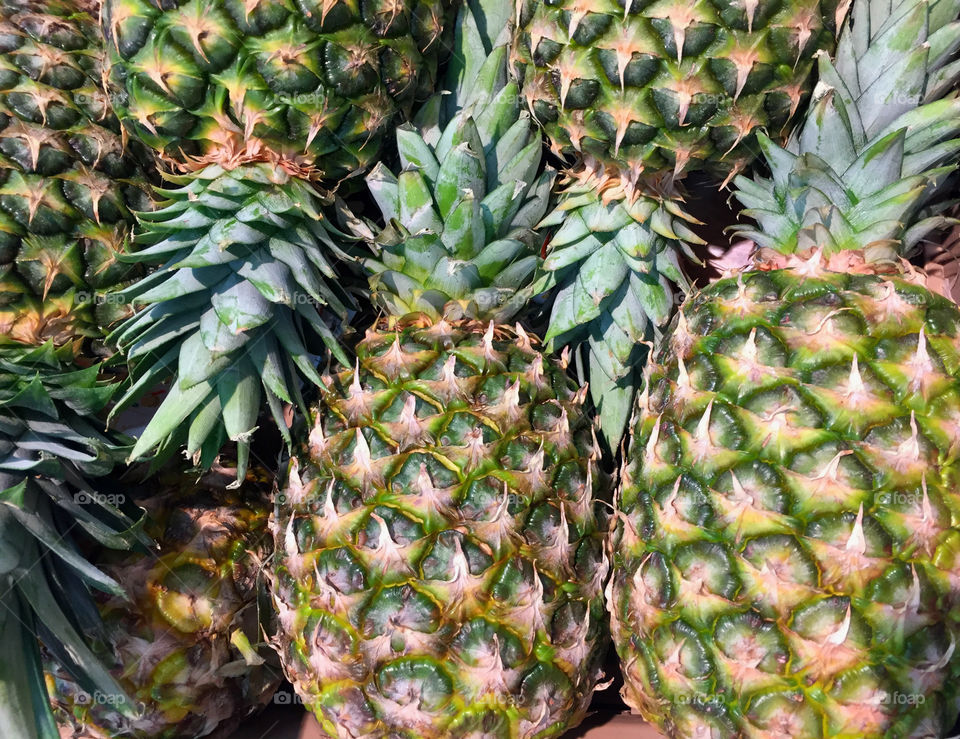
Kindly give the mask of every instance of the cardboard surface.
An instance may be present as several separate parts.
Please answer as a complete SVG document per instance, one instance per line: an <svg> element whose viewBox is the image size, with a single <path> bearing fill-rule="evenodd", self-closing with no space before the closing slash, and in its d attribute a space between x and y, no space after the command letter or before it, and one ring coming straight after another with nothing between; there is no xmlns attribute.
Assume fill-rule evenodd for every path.
<svg viewBox="0 0 960 739"><path fill-rule="evenodd" d="M321 732L315 718L298 706L273 706L259 716L251 720L231 739L327 739L326 735ZM581 726L564 735L563 739L663 739L649 724L630 714L597 713L588 718Z"/></svg>

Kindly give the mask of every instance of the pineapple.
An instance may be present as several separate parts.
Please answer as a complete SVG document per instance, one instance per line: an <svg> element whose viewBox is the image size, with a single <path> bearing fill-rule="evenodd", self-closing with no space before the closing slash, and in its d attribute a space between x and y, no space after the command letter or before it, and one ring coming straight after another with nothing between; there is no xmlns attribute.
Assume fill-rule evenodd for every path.
<svg viewBox="0 0 960 739"><path fill-rule="evenodd" d="M141 486L131 486L136 496L142 487L150 497L136 500L150 516L145 530L159 545L152 553L107 551L97 558L98 565L125 588L129 600L105 595L97 604L108 637L100 647L116 678L140 714L132 720L115 711L113 696L91 695L54 659L47 660L47 679L56 715L63 728L61 735L89 739L112 739L119 736L152 739L193 738L230 735L250 713L269 701L283 676L274 655L260 635L269 625L265 584L260 575L261 564L272 544L267 528L266 474L252 469L242 490L230 491L231 470L215 469L200 479L199 485L186 473L171 468Z"/></svg>
<svg viewBox="0 0 960 739"><path fill-rule="evenodd" d="M101 18L112 60L109 76L116 91L118 113L129 132L154 148L176 174L167 175L171 188L158 191L164 207L142 218L141 249L125 259L149 266L153 274L115 295L119 302L144 309L127 319L112 335L131 367L131 381L114 412L122 410L162 382L169 382L167 397L131 452L131 459L163 458L181 448L200 465L208 467L228 440L239 445L238 474L242 477L264 405L289 445L285 404L306 412L300 386L320 383L313 356L328 354L345 363L340 336L356 309L354 293L362 291L362 280L352 280L350 241L322 215L335 199L317 183L358 174L379 156L384 132L417 101L433 91L447 6L440 0L378 3L205 0L178 3L108 0Z"/></svg>
<svg viewBox="0 0 960 739"><path fill-rule="evenodd" d="M278 646L286 674L328 735L416 739L476 736L519 738L557 736L582 719L598 681L607 634L601 594L607 570L595 491L602 481L595 467L598 449L582 409L587 389L576 390L561 364L541 354L532 335L504 323L523 306L539 246L531 229L543 215L555 173L541 169L541 141L507 76L506 37L494 44L482 31L509 27L509 3L492 0L483 7L466 4L458 22L451 72L453 94L430 101L417 128L402 125L396 136L404 171L395 175L379 164L367 179L388 225L382 231L356 220L352 228L367 235L377 255L369 263L372 293L386 313L358 344L356 362L327 377L308 432L290 462L287 485L276 500L271 584L278 614Z"/></svg>
<svg viewBox="0 0 960 739"><path fill-rule="evenodd" d="M781 129L796 112L810 80L814 54L832 43L836 5L829 0L801 0L765 2L695 2L682 5L664 0L623 5L611 0L562 0L555 2L527 0L519 5L519 26L514 58L522 76L524 97L558 153L618 174L629 187L646 174L706 170L725 176L744 167L751 160L757 131Z"/></svg>
<svg viewBox="0 0 960 739"><path fill-rule="evenodd" d="M696 260L690 245L704 243L695 233L696 220L684 210L678 179L699 169L728 178L751 160L758 130L778 131L788 123L807 94L814 55L832 46L836 7L832 0L791 0L787 2L697 2L584 0L523 0L517 3L517 29L512 50L513 65L529 108L548 136L552 150L570 162L560 203L541 226L555 229L537 290L558 288L545 341L585 347L592 395L608 445L616 451L627 422L649 342L658 337L674 312L676 291L690 289L679 263L681 255Z"/></svg>
<svg viewBox="0 0 960 739"><path fill-rule="evenodd" d="M263 404L288 442L284 403L305 410L300 385L320 382L310 356L329 353L346 362L338 336L355 309L343 246L348 241L321 213L334 199L316 180L354 176L378 156L383 135L396 117L433 91L446 9L442 0L368 3L210 0L170 3L139 0L107 0L100 20L111 58L108 75L125 130L155 149L175 175L166 175L173 188L157 190L165 202L159 211L143 217L142 250L126 258L153 268L153 274L115 295L118 302L144 308L117 328L112 336L131 366L132 381L115 409L115 414L164 381L170 381L168 396L132 451L130 459L166 455L185 445L187 455L208 468L227 439L239 445L238 473L242 479Z"/></svg>
<svg viewBox="0 0 960 739"><path fill-rule="evenodd" d="M956 93L960 3L955 0L868 0L856 3L833 62L819 58L820 81L802 127L784 149L759 136L771 177L737 178L737 197L757 224L742 233L760 246L753 266L717 282L686 300L666 337L639 401L619 492L611 547L614 573L607 594L613 637L625 674L624 699L672 737L941 737L950 731L960 710L958 637L960 538L957 464L960 447L960 309L924 286L924 276L903 259L925 234L946 220L929 204L960 155L960 100Z"/></svg>
<svg viewBox="0 0 960 739"><path fill-rule="evenodd" d="M124 314L128 306L107 299L107 292L139 276L139 267L119 260L128 250L134 210L146 210L151 206L142 164L122 141L120 127L101 85L102 44L96 23L96 9L56 0L11 0L0 7L0 331L6 339L33 346L52 340L59 345L79 341L78 350L103 353L102 338L105 329Z"/></svg>
<svg viewBox="0 0 960 739"><path fill-rule="evenodd" d="M123 697L123 690L98 660L86 640L101 627L94 617L91 589L122 597L122 586L87 561L75 538L81 532L103 546L123 549L145 539L134 522L98 493L91 480L109 473L119 458L120 437L102 432L95 419L118 387L98 380L98 366L77 371L71 346L55 347L50 341L40 347L0 346L0 589L3 593L3 607L0 611L0 735L20 739L55 736L56 728L47 700L36 634L42 634L47 644L70 655L73 673L90 690ZM126 703L119 710L133 713Z"/></svg>
<svg viewBox="0 0 960 739"><path fill-rule="evenodd" d="M442 40L446 0L299 1L283 0L192 0L172 3L155 0L105 0L102 26L112 54L110 78L118 91L118 112L131 132L170 158L201 157L224 161L240 152L271 150L291 159L319 164L328 178L342 178L374 162L394 118L434 91L437 63L445 45Z"/></svg>

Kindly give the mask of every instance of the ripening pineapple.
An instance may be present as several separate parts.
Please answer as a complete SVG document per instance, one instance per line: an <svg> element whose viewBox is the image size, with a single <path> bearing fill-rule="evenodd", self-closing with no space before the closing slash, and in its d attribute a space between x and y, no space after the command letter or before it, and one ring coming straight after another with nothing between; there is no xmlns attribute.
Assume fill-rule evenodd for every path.
<svg viewBox="0 0 960 739"><path fill-rule="evenodd" d="M0 9L0 332L8 339L35 346L49 339L61 345L86 337L96 340L87 349L96 350L106 328L123 315L129 307L106 299L106 293L142 274L138 266L120 262L119 257L128 251L134 210L147 210L151 204L141 162L123 143L120 127L101 85L103 47L96 22L96 3L70 3L57 0L9 0Z"/></svg>
<svg viewBox="0 0 960 739"><path fill-rule="evenodd" d="M263 149L320 166L327 178L341 178L374 163L394 119L434 92L437 64L445 46L442 37L448 0L374 0L362 3L352 0L195 0L168 2L157 0L105 0L102 27L112 54L110 78L118 93L118 113L134 134L167 156L182 161L186 155L225 160L239 153Z"/></svg>
<svg viewBox="0 0 960 739"><path fill-rule="evenodd" d="M454 94L431 102L419 127L401 126L397 139L404 170L396 176L379 164L367 180L389 226L370 238L377 257L369 262L373 295L387 312L356 347L357 361L327 379L310 428L291 461L287 485L276 501L272 587L279 619L278 644L287 676L330 736L426 739L485 736L517 739L556 736L582 719L599 678L606 633L601 593L607 569L594 490L600 480L594 464L598 451L582 409L586 389L576 390L560 364L540 353L533 336L503 323L522 306L539 246L531 229L545 212L554 172L541 170L541 141L507 76L505 42L492 45L483 34L509 26L510 3L497 1L461 13L451 71Z"/></svg>
<svg viewBox="0 0 960 739"><path fill-rule="evenodd" d="M240 445L240 476L264 405L283 434L287 435L282 406L291 403L307 410L299 394L301 384L320 382L309 356L329 353L345 361L338 335L355 308L343 263L351 260L343 248L345 240L321 213L334 199L317 182L356 175L378 158L384 134L398 117L434 91L437 63L443 52L445 0L297 2L286 0L192 0L185 2L106 0L100 20L111 58L109 73L117 111L128 132L153 148L178 175L169 175L170 188L157 191L165 207L146 218L139 240L146 247L130 258L155 268L153 274L115 297L145 309L118 327L113 336L130 364L133 382L117 406L120 410L163 381L171 381L167 398L131 453L133 459L186 447L187 454L208 467L227 439Z"/></svg>
<svg viewBox="0 0 960 739"><path fill-rule="evenodd" d="M118 713L116 696L87 693L56 660L47 659L47 682L62 735L85 739L168 739L230 736L247 716L268 702L283 678L280 668L264 637L272 622L261 567L272 546L267 528L267 474L254 468L239 491L231 491L232 470L214 469L198 481L185 472L167 470L142 486L122 487L151 496L137 501L148 513L146 531L157 543L158 549L149 553L105 551L97 558L98 565L124 587L129 600L114 596L100 597L97 604L106 636L101 655L139 714L132 718Z"/></svg>
<svg viewBox="0 0 960 739"><path fill-rule="evenodd" d="M755 153L757 131L780 132L807 96L815 53L832 48L837 4L832 0L694 1L526 0L517 3L517 28L511 57L530 111L549 137L551 149L570 163L560 201L542 226L554 228L538 290L559 287L545 338L549 344L586 345L591 391L608 444L616 450L625 427L646 354L645 344L658 337L673 313L677 289L690 290L679 262L685 257L696 259L689 245L704 243L695 233L696 220L685 212L679 178L700 169L727 179L748 164Z"/></svg>
<svg viewBox="0 0 960 739"><path fill-rule="evenodd" d="M609 600L613 635L625 675L624 699L673 737L942 737L951 729L959 712L960 492L960 309L924 286L924 277L902 259L925 233L945 220L926 205L960 154L960 99L955 92L960 5L956 0L870 0L856 3L833 62L821 56L819 85L806 120L785 150L760 137L771 178L737 179L738 198L758 225L743 233L761 247L752 266L691 296L680 309L641 394L618 497Z"/></svg>

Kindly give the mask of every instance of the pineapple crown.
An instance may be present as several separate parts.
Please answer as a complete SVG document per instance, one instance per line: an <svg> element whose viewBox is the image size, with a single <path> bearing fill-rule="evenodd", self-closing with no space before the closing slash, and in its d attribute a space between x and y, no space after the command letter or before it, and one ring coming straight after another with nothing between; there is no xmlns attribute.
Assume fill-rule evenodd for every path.
<svg viewBox="0 0 960 739"><path fill-rule="evenodd" d="M459 15L448 78L451 94L433 97L419 114L415 125L403 124L396 133L402 171L396 175L381 163L366 178L386 224L382 230L354 219L351 228L368 242L375 255L366 261L374 299L394 317L417 312L436 318L446 316L505 322L529 300L539 248L533 229L545 214L556 171L542 167L542 142L529 114L521 108L518 85L509 79L507 65L510 7L504 0L490 0L484 3L464 4ZM501 29L501 36L492 42L485 29Z"/></svg>
<svg viewBox="0 0 960 739"><path fill-rule="evenodd" d="M138 536L132 521L91 489L87 480L110 474L122 459L122 451L130 440L116 432L104 431L97 419L111 401L119 385L99 378L100 365L77 370L73 362L75 348L69 345L55 347L52 341L36 347L0 346L0 520L9 515L21 521L31 533L56 550L64 545L59 536L48 537L41 520L51 509L38 501L45 498L63 510L70 520L105 545L127 549L129 535ZM125 533L111 532L105 519L124 524Z"/></svg>
<svg viewBox="0 0 960 739"><path fill-rule="evenodd" d="M771 171L771 178L736 178L736 196L758 227L741 228L738 233L759 245L784 254L820 249L828 256L843 251L857 250L869 264L893 263L906 256L926 233L948 221L940 213L944 206L929 205L954 167L960 147L960 99L953 89L960 74L955 55L960 45L959 0L891 0L887 2L857 2L832 61L823 53L819 59L819 82L804 122L783 149L764 136L758 139Z"/></svg>
<svg viewBox="0 0 960 739"><path fill-rule="evenodd" d="M304 382L321 383L312 356L330 352L341 362L347 361L337 333L353 313L353 297L339 280L335 267L353 259L342 247L349 240L321 215L322 197L309 183L291 176L284 168L260 161L228 170L216 164L188 176L168 177L182 188L159 191L170 200L156 212L140 214L144 230L137 239L144 248L124 258L157 266L149 276L118 293L121 298L146 307L118 326L111 336L131 364L132 383L112 411L113 415L164 380L172 377L169 392L132 450L134 460L159 447L156 464L185 442L188 456L208 469L228 438L238 444L238 480L245 476L250 446L264 398L280 431L290 442L281 404L292 403L306 411L299 389Z"/></svg>

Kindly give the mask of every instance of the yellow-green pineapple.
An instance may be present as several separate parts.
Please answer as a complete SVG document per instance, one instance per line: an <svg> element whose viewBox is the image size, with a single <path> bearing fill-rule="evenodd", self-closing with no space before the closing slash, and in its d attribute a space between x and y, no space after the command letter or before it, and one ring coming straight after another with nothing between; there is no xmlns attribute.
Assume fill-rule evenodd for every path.
<svg viewBox="0 0 960 739"><path fill-rule="evenodd" d="M960 476L960 308L924 287L923 276L903 260L926 232L945 221L929 203L957 161L960 146L960 101L955 91L960 5L954 0L858 0L832 62L821 56L813 105L785 149L760 136L771 177L736 178L737 197L757 224L742 231L760 246L753 265L688 297L662 344L639 400L618 496L608 605L625 679L624 698L671 737L946 737L960 712L957 606L960 601Z"/></svg>
<svg viewBox="0 0 960 739"><path fill-rule="evenodd" d="M278 644L287 676L329 735L429 739L482 736L523 738L558 736L582 719L598 681L607 633L601 593L608 568L602 550L603 515L594 496L602 481L595 464L599 452L582 408L587 389L576 389L561 363L540 352L537 338L505 323L524 306L539 244L532 229L544 213L555 172L541 167L541 140L507 75L505 36L493 44L487 35L509 27L510 3L492 2L462 10L451 74L453 94L433 99L416 128L402 125L397 136L403 170L396 175L380 164L367 179L388 227L354 222L376 253L368 262L373 295L386 313L356 346L356 361L326 377L308 427L300 431L286 486L276 500L273 593L279 620Z"/></svg>

